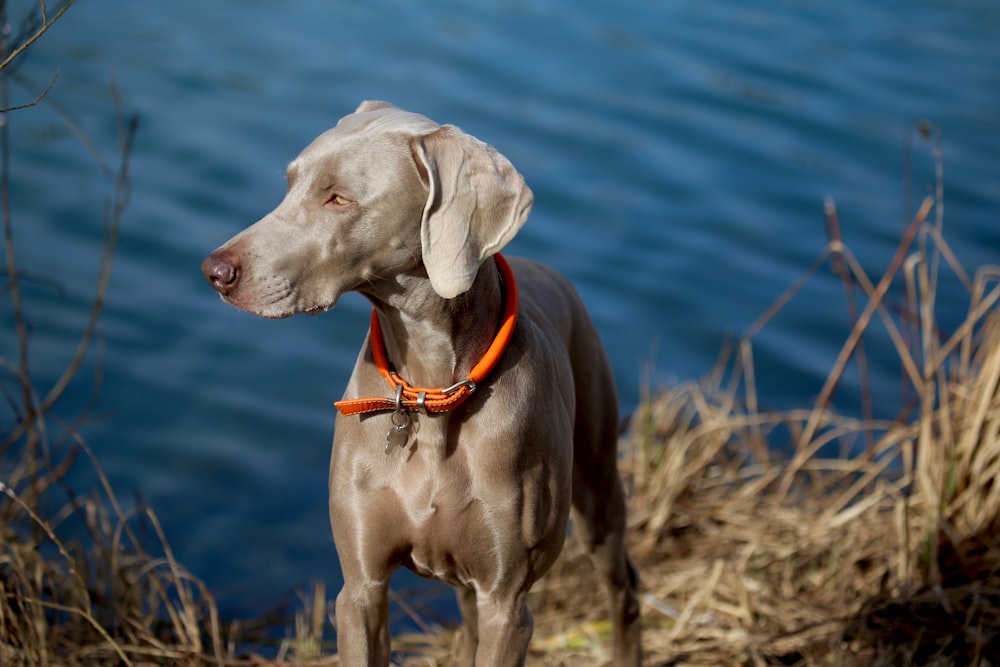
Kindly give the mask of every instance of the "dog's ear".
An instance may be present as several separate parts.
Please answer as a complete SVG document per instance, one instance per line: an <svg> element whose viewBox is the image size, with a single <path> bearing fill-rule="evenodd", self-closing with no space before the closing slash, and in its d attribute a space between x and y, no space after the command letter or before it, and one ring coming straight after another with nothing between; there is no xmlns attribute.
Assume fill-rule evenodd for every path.
<svg viewBox="0 0 1000 667"><path fill-rule="evenodd" d="M428 196L423 212L420 232L423 260L434 290L444 298L452 298L471 288L481 263L504 247L524 224L533 202L533 195L522 177L508 160L491 146L450 125L445 125L432 132L414 139L413 150L418 169L428 185Z"/></svg>
<svg viewBox="0 0 1000 667"><path fill-rule="evenodd" d="M380 109L395 108L390 102L366 100L362 102L356 110L355 113L359 113L378 110Z"/></svg>

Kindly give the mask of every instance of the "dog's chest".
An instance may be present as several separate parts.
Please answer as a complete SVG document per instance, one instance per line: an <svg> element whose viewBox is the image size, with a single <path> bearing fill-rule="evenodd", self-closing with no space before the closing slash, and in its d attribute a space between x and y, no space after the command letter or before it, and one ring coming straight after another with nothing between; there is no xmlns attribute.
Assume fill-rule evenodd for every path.
<svg viewBox="0 0 1000 667"><path fill-rule="evenodd" d="M414 457L399 467L392 486L396 496L396 501L403 513L402 522L405 526L410 548L408 567L421 575L454 582L468 583L459 564L466 539L481 523L481 505L474 488L474 483L467 466L460 461L427 461Z"/></svg>
<svg viewBox="0 0 1000 667"><path fill-rule="evenodd" d="M459 456L443 459L418 451L407 457L403 457L394 468L389 486L395 493L397 503L403 511L407 526L413 531L426 531L434 528L437 524L461 519L475 502L472 477L464 457Z"/></svg>

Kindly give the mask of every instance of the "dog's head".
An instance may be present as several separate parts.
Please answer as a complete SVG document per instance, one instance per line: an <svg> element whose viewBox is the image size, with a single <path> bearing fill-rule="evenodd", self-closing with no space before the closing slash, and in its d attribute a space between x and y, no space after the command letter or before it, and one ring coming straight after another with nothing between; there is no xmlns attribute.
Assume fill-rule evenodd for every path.
<svg viewBox="0 0 1000 667"><path fill-rule="evenodd" d="M450 125L441 125L383 102L363 102L357 110L315 140L288 166L286 197L272 212L213 252L202 264L202 272L226 301L242 309L267 317L283 317L302 312L318 312L332 307L343 292L354 290L373 293L390 288L399 275L426 275L436 294L450 299L470 289L481 263L508 243L524 223L533 202L531 191L509 161L492 147Z"/></svg>

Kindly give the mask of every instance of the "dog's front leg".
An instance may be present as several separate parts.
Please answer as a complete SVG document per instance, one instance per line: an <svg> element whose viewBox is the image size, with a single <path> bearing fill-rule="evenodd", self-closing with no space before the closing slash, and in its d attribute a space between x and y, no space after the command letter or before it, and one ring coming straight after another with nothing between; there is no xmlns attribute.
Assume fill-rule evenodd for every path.
<svg viewBox="0 0 1000 667"><path fill-rule="evenodd" d="M479 641L478 626L478 612L475 588L469 586L460 586L455 589L463 622L462 635L462 643L458 663L461 667L473 667Z"/></svg>
<svg viewBox="0 0 1000 667"><path fill-rule="evenodd" d="M345 585L337 596L336 607L337 649L341 664L355 666L383 667L390 664L390 636L388 620L388 579L385 582L365 585Z"/></svg>
<svg viewBox="0 0 1000 667"><path fill-rule="evenodd" d="M533 631L533 620L527 605L525 591L508 592L504 594L481 595L478 600L477 609L478 631L479 639L475 663L476 667L519 667L524 665Z"/></svg>

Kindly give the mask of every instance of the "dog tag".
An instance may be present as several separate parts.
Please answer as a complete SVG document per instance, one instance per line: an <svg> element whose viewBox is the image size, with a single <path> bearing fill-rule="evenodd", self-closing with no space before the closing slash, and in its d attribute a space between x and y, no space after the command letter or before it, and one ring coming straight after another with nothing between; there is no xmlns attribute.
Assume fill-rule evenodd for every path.
<svg viewBox="0 0 1000 667"><path fill-rule="evenodd" d="M410 421L409 415L401 409L391 415L392 427L387 433L385 453L389 454L393 447L405 448L408 442Z"/></svg>
<svg viewBox="0 0 1000 667"><path fill-rule="evenodd" d="M408 441L409 435L408 428L404 426L395 426L387 432L387 442L385 451L388 455L393 447L405 448Z"/></svg>

